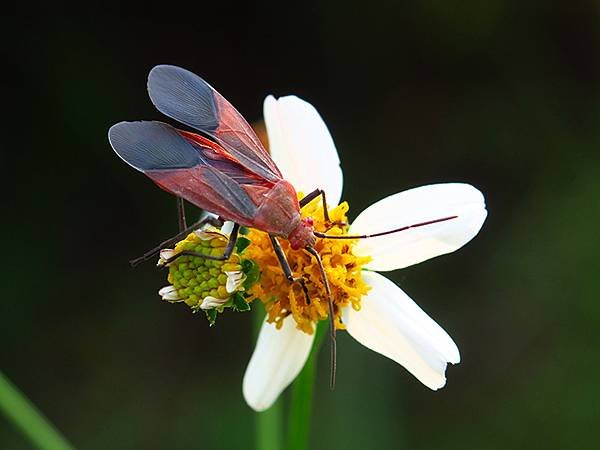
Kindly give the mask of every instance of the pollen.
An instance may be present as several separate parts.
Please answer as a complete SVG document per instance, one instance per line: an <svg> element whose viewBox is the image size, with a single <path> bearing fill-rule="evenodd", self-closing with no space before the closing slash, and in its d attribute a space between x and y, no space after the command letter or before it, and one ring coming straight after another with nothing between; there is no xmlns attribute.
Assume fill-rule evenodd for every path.
<svg viewBox="0 0 600 450"><path fill-rule="evenodd" d="M264 305L267 312L267 321L275 324L280 329L284 318L291 314L295 321L298 329L308 334L312 334L318 321L327 319L329 314L328 297L316 258L303 249L293 250L287 240L279 239L295 278L301 276L306 280L306 286L309 294L307 299L299 283L290 283L286 278L272 247L268 234L252 228L247 236L251 242L244 254L255 261L261 270L260 280L249 290L249 300L260 300ZM347 305L359 311L361 298L370 288L362 279L362 266L370 261L371 257L357 257L352 250L357 240L345 239L318 239L315 248L321 257L330 288L334 309L334 324L337 329L345 329L341 316L342 309ZM332 235L346 235L348 230L346 214L349 208L347 201L328 211L330 222L325 221L322 201L319 197L301 209L302 217L313 218L315 230Z"/></svg>

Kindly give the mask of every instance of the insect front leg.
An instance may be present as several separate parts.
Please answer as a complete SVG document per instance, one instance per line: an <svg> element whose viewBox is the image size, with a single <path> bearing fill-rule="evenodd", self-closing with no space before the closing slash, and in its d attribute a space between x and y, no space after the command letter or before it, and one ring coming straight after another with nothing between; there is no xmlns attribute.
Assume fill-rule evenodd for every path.
<svg viewBox="0 0 600 450"><path fill-rule="evenodd" d="M325 191L321 189L316 189L308 194L299 201L300 208L302 208L316 198L320 196L322 197L323 208L324 214L324 218L326 222L330 222L336 225L343 226L348 225L343 222L331 222L328 211Z"/></svg>
<svg viewBox="0 0 600 450"><path fill-rule="evenodd" d="M228 243L222 255L216 256L208 255L197 252L191 251L183 251L169 258L165 262L166 265L174 261L178 258L182 256L187 256L200 257L206 259L212 260L223 261L228 260L233 252L236 244L239 232L240 224L235 223L231 232Z"/></svg>
<svg viewBox="0 0 600 450"><path fill-rule="evenodd" d="M132 267L135 267L141 263L153 257L163 249L172 246L184 237L189 233L199 228L204 224L209 223L215 227L219 227L223 225L223 221L221 219L210 216L199 220L181 231L176 235L169 239L162 242L152 249L146 252L141 256L129 261Z"/></svg>
<svg viewBox="0 0 600 450"><path fill-rule="evenodd" d="M286 277L290 283L298 282L301 286L305 296L307 304L310 304L310 299L306 285L306 280L302 277L294 277L290 266L285 255L281 246L275 236L269 235L271 241L275 252L281 267Z"/></svg>

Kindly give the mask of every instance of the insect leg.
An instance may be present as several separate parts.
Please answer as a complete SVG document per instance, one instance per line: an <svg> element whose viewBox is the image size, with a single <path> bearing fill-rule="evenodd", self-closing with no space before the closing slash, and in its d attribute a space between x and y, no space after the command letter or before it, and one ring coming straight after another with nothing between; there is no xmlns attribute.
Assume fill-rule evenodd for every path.
<svg viewBox="0 0 600 450"><path fill-rule="evenodd" d="M286 277L290 283L298 282L301 286L305 296L308 305L310 303L310 299L306 285L306 283L303 277L293 277L292 271L285 255L281 246L275 236L269 235L271 241L277 257L281 267Z"/></svg>
<svg viewBox="0 0 600 450"><path fill-rule="evenodd" d="M305 206L320 195L325 195L321 193L324 192L320 189L316 189L310 193L306 195L301 199L299 200L300 208L304 207Z"/></svg>
<svg viewBox="0 0 600 450"><path fill-rule="evenodd" d="M197 229L206 223L210 223L214 226L222 226L223 222L221 219L210 216L198 221L181 231L173 237L161 243L152 249L146 252L141 256L129 261L132 266L135 267L141 263L153 257L163 249L172 245L179 241L189 233Z"/></svg>
<svg viewBox="0 0 600 450"><path fill-rule="evenodd" d="M179 230L180 232L187 228L185 212L185 206L184 201L181 197L177 197L176 200L177 204L178 222L179 226Z"/></svg>
<svg viewBox="0 0 600 450"><path fill-rule="evenodd" d="M228 243L222 255L216 256L208 255L192 251L183 251L177 254L166 260L165 264L169 264L178 258L182 256L189 256L200 257L206 259L212 260L223 261L227 260L231 255L235 247L237 241L240 225L235 223L231 232Z"/></svg>
<svg viewBox="0 0 600 450"><path fill-rule="evenodd" d="M312 247L308 246L304 249L315 257L317 261L328 298L329 310L330 341L331 346L330 349L330 388L333 390L335 386L337 353L336 348L336 333L334 313L334 307L330 287L323 265L321 258L318 252Z"/></svg>
<svg viewBox="0 0 600 450"><path fill-rule="evenodd" d="M321 189L316 189L304 197L299 201L300 208L302 208L319 196L321 196L323 205L324 218L326 222L331 222L328 211L325 191ZM348 224L341 222L333 222L337 225L344 226Z"/></svg>

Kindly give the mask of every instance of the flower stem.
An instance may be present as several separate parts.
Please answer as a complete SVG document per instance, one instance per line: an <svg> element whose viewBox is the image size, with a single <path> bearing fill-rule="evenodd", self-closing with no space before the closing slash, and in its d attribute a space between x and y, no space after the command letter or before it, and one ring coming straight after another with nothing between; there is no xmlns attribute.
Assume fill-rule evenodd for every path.
<svg viewBox="0 0 600 450"><path fill-rule="evenodd" d="M258 450L280 450L282 441L282 404L281 400L277 400L268 410L258 413L257 412L256 427L256 446Z"/></svg>
<svg viewBox="0 0 600 450"><path fill-rule="evenodd" d="M283 406L281 397L267 410L256 414L256 450L282 450ZM264 309L259 307L254 309L255 327L255 339L256 339L265 318L265 313Z"/></svg>
<svg viewBox="0 0 600 450"><path fill-rule="evenodd" d="M286 449L291 450L304 450L308 449L312 403L313 389L316 371L316 359L328 326L328 321L321 321L317 326L315 340L308 359L300 373L292 385L292 393L289 417Z"/></svg>
<svg viewBox="0 0 600 450"><path fill-rule="evenodd" d="M60 433L24 395L0 371L0 409L15 426L38 448L44 450L72 450L74 449Z"/></svg>

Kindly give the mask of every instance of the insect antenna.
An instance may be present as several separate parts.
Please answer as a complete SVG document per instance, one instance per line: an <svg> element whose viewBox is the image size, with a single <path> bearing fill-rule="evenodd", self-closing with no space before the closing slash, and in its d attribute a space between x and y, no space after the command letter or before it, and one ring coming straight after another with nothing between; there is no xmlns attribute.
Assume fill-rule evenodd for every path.
<svg viewBox="0 0 600 450"><path fill-rule="evenodd" d="M355 235L329 235L325 233L314 231L314 235L321 238L334 239L362 239L382 236L392 234L398 232L442 222L458 218L458 216L454 215L456 216L451 216L419 223L401 227L391 230L371 234Z"/></svg>
<svg viewBox="0 0 600 450"><path fill-rule="evenodd" d="M329 312L330 343L330 388L332 391L335 387L337 353L335 321L334 312L334 308L331 291L321 258L318 252L312 247L308 246L304 248L316 258L323 281L328 298Z"/></svg>

